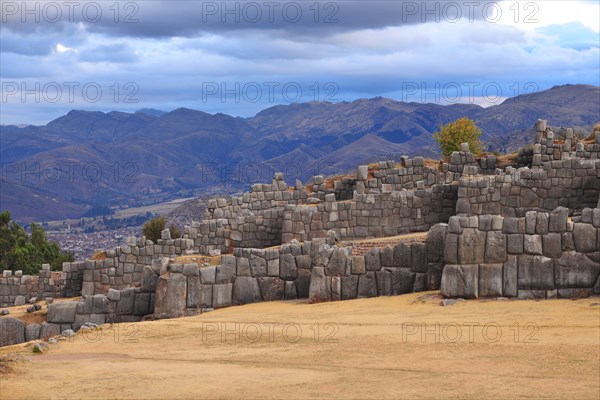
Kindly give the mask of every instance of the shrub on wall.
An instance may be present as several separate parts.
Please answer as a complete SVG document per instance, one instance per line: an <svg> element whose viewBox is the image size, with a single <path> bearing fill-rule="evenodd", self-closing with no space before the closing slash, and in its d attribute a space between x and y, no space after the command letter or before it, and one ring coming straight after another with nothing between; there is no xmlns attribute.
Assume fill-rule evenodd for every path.
<svg viewBox="0 0 600 400"><path fill-rule="evenodd" d="M483 144L479 139L482 133L473 120L466 117L464 117L445 125L441 125L439 131L434 133L434 139L437 141L443 156L448 157L455 151L460 151L460 147L462 143L468 143L470 151L476 155L482 153L483 149Z"/></svg>
<svg viewBox="0 0 600 400"><path fill-rule="evenodd" d="M148 221L144 223L142 231L144 236L149 240L151 240L156 244L158 239L161 239L161 233L165 228L166 224L165 220L161 215ZM178 228L174 225L170 225L169 228L171 234L171 238L173 239L181 237L181 234Z"/></svg>

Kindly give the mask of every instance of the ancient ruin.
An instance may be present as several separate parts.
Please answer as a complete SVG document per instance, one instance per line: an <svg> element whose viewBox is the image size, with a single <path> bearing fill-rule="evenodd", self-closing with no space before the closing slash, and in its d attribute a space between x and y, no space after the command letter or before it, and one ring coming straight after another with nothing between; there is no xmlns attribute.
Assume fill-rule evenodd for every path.
<svg viewBox="0 0 600 400"><path fill-rule="evenodd" d="M511 158L489 155L477 159L465 145L451 156L448 163L433 163L419 157L359 166L355 176L331 180L317 175L306 187L300 182L289 188L280 173L275 175L271 184L257 184L241 196L210 201L205 219L186 227L183 238L172 239L167 229L157 244L142 238L129 238L126 245L106 252L106 258L65 263L62 272L53 272L45 265L38 277L5 271L0 281L0 306L23 304L34 298L83 296L78 302L49 304L46 323L27 325L11 317L0 319L1 325L13 324L0 345L32 340L93 324L140 321L144 318L161 318L191 315L212 309L255 302L303 298L318 302L393 295L439 289L444 297L458 298L512 297L522 299L574 298L600 294L600 130L587 140L575 139L571 129L559 140L545 121L537 122L535 144ZM222 255L217 266L178 262L175 257L196 254Z"/></svg>

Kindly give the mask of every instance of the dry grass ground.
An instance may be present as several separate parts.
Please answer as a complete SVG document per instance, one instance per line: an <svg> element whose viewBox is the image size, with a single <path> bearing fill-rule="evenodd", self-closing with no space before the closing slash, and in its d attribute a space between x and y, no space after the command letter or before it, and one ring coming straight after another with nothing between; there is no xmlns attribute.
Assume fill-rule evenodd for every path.
<svg viewBox="0 0 600 400"><path fill-rule="evenodd" d="M442 308L435 297L423 302L423 293L399 296L309 305L301 301L263 303L223 309L194 317L109 326L96 333L85 336L80 333L71 341L59 342L43 355L33 355L27 344L0 349L0 355L21 350L29 354L27 362L15 364L11 372L0 376L0 399L88 398L158 398L226 398L263 399L277 398L380 399L418 398L503 399L543 398L562 399L599 399L600 392L600 299L531 301L466 301Z"/></svg>

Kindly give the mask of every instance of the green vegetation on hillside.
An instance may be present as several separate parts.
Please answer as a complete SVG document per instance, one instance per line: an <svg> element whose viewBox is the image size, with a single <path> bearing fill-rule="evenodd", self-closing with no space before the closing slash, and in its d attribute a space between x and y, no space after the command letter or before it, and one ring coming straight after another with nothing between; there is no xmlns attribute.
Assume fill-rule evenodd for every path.
<svg viewBox="0 0 600 400"><path fill-rule="evenodd" d="M482 153L483 149L483 145L479 139L482 133L473 120L466 117L463 117L453 122L443 125L441 125L439 131L434 133L434 138L438 143L444 157L448 157L455 151L460 151L460 147L462 143L468 143L470 151L476 155Z"/></svg>
<svg viewBox="0 0 600 400"><path fill-rule="evenodd" d="M62 252L59 247L55 242L49 242L46 237L44 229L40 226L32 223L31 228L32 232L30 236L19 224L11 220L10 212L8 210L0 213L0 270L22 270L24 274L37 274L43 263L51 264L53 270L61 270L63 262L74 260L72 253Z"/></svg>
<svg viewBox="0 0 600 400"><path fill-rule="evenodd" d="M161 233L165 228L166 224L165 220L161 215L148 221L144 223L142 231L148 240L152 240L156 244L158 239L161 239ZM169 228L172 240L173 239L181 237L181 233L178 228L174 225L170 225Z"/></svg>

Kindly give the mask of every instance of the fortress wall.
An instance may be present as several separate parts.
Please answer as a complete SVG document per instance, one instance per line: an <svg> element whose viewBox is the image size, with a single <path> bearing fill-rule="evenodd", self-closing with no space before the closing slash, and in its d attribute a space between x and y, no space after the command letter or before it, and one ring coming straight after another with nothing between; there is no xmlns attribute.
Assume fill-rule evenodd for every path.
<svg viewBox="0 0 600 400"><path fill-rule="evenodd" d="M53 272L45 264L37 277L5 270L0 281L0 306L23 304L32 298L83 296L79 301L49 304L46 323L26 325L14 318L0 318L0 325L10 328L16 335L0 338L0 345L53 336L69 329L90 329L91 324L140 321L145 318L162 318L196 314L211 309L255 302L303 298L316 302L400 294L440 288L445 297L577 298L600 294L600 132L596 132L595 141L577 141L569 129L563 140L557 140L543 120L538 122L535 146L519 150L516 165L526 167L497 169L498 160L492 155L476 160L465 145L451 156L450 162L427 167L422 158L401 158L401 163L381 162L375 169L359 166L355 177L331 181L317 175L306 189L299 181L293 189L286 186L282 174L276 174L272 184L254 185L251 193L229 199L211 200L205 220L186 227L183 239L171 239L167 229L155 244L142 238L128 238L127 245L106 252L105 258L63 264L63 272ZM356 255L340 240L394 235L428 229L427 241L407 240ZM218 252L234 253L223 256L220 265L211 267L174 263L171 257L184 254ZM568 218L573 209L580 210L582 215ZM285 242L278 248L264 248Z"/></svg>
<svg viewBox="0 0 600 400"><path fill-rule="evenodd" d="M307 298L314 302L392 295L439 288L443 269L443 246L447 229L445 223L432 228L426 241L409 241L382 248L372 248L366 255L352 256L352 249L339 241L333 231L328 232L327 238L301 243L294 241L272 249L236 249L233 255L224 255L219 266L199 267L196 263L178 264L167 258L156 259L143 268L139 285L119 290L111 288L106 294L85 295L78 302L49 304L48 322L37 326L28 340L36 339L52 333L57 334L67 329L77 330L87 323L97 324L140 321L145 317L168 318L197 314L206 310L256 302Z"/></svg>
<svg viewBox="0 0 600 400"><path fill-rule="evenodd" d="M37 284L31 285L32 281L37 278L29 275L22 275L22 271L16 271L13 275L13 271L9 270L5 270L0 281L0 306L10 306L24 304L31 297L37 293ZM16 298L20 296L20 300Z"/></svg>
<svg viewBox="0 0 600 400"><path fill-rule="evenodd" d="M581 218L573 222L568 219L568 209L560 207L549 213L529 211L522 217L502 217L497 215L457 216L450 218L445 244L445 266L441 283L442 294L447 297L476 298L480 297L559 298L586 297L600 292L600 208L583 210Z"/></svg>
<svg viewBox="0 0 600 400"><path fill-rule="evenodd" d="M376 169L370 173L367 166L359 166L357 173L357 190L362 193L364 185L364 193L372 193L374 189L381 191L384 185L391 185L392 191L417 189L418 184L428 188L436 184L440 184L445 182L445 176L436 168L426 166L423 157L410 158L402 156L398 165L393 161L385 161L379 162Z"/></svg>
<svg viewBox="0 0 600 400"><path fill-rule="evenodd" d="M164 230L163 239L159 239L157 245L143 237L139 238L128 238L128 244L106 252L106 258L95 260L86 260L84 263L81 295L107 294L110 288L120 290L140 285L144 266L151 265L154 260L166 257L189 254L193 252L193 241L189 239L170 239L169 230Z"/></svg>
<svg viewBox="0 0 600 400"><path fill-rule="evenodd" d="M541 166L530 169L526 167L517 169L508 168L506 172L500 172L496 175L490 176L476 175L472 173L463 175L459 182L457 206L456 213L473 215L496 214L511 217L523 217L528 210L550 211L559 206L575 209L579 209L596 206L600 193L600 159L565 158L561 160L544 162Z"/></svg>
<svg viewBox="0 0 600 400"><path fill-rule="evenodd" d="M9 270L3 271L3 275L0 279L0 307L6 307L16 305L23 304L34 298L40 299L50 297L54 298L65 297L73 297L81 294L83 262L77 262L69 263L63 263L63 272L51 272L49 264L43 264L38 276L23 275L21 271L13 272Z"/></svg>
<svg viewBox="0 0 600 400"><path fill-rule="evenodd" d="M424 166L424 160L420 157L412 159L402 156L400 166L391 161L380 162L376 170L369 172L368 166L359 166L356 179L345 177L328 183L322 175L313 177L312 183L305 188L299 181L294 188L288 188L283 179L283 174L276 174L271 184L254 184L251 192L229 199L215 199L210 202L203 222L194 222L188 231L186 237L194 240L194 247L201 253L206 254L214 250L229 252L234 248L258 248L278 245L290 238L285 228L286 208L290 206L316 206L321 210L331 211L329 203L334 202L355 201L355 190L361 195L381 195L382 191L389 193L393 191L406 189L413 190L430 189L435 185L453 181L453 174L444 173L434 168ZM328 226L313 235L303 235L310 239L314 237L322 237L327 229L332 228L351 229L358 228L359 232L358 237L366 237L370 235L382 236L381 232L369 232L369 223L361 225L352 221L353 216L346 216L348 223L329 224L336 218L334 210L330 220L326 221ZM417 207L422 198L427 209L433 196L434 207L442 208L434 202L439 200L438 189L432 189L432 196L425 192L415 194ZM376 211L374 215L367 215L367 211L359 211L357 216L368 218L379 218L381 213ZM414 225L424 229L431 225L417 221ZM370 231L377 231L380 224L376 222ZM358 202L370 201L370 197L363 199L359 198ZM439 218L429 217L432 222L439 222ZM338 203L339 208L344 209L343 203ZM402 232L411 230L401 227ZM351 233L343 235L349 237L355 234ZM358 211L365 208L358 205ZM415 213L415 219L422 218ZM392 229L386 229L391 233Z"/></svg>
<svg viewBox="0 0 600 400"><path fill-rule="evenodd" d="M457 190L456 185L434 185L426 189L419 184L418 189L413 191L391 191L391 184L383 184L382 189L383 193L355 193L352 201L336 202L332 195L328 195L325 202L312 206L307 205L297 206L290 205L285 208L282 229L282 240L286 242L292 240L306 241L324 237L327 231L332 230L339 234L342 239L351 239L372 237L393 236L404 233L427 230L436 223L445 222L454 214Z"/></svg>

